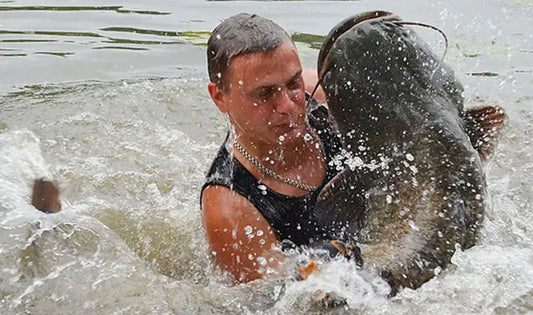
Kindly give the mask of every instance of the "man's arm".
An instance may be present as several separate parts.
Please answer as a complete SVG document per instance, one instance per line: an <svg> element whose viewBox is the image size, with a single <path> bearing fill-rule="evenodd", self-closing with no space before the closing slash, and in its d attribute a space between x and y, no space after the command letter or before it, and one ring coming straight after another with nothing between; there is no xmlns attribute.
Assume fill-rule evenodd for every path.
<svg viewBox="0 0 533 315"><path fill-rule="evenodd" d="M216 260L223 270L230 272L238 282L246 282L280 273L283 256L280 251L277 238L270 225L253 205L246 198L224 186L209 186L203 191L202 198L203 222L209 244Z"/></svg>

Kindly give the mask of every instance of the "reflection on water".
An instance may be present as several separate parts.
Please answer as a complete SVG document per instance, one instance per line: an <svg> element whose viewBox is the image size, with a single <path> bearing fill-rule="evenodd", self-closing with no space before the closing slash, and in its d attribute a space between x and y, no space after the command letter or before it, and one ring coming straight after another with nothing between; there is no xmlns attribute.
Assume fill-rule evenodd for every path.
<svg viewBox="0 0 533 315"><path fill-rule="evenodd" d="M183 1L159 0L155 2L133 1L112 7L99 2L59 8L58 2L43 7L29 2L1 1L0 18L0 239L0 313L241 313L260 311L271 313L325 312L309 298L319 289L336 291L348 300L348 313L440 314L444 313L525 313L533 311L533 212L533 178L531 70L531 35L523 26L531 24L531 5L526 1L474 1L418 2L414 5L383 1L328 2ZM468 251L457 253L450 267L418 290L404 290L394 299L386 299L381 279L354 271L354 266L341 261L324 266L321 273L302 283L284 279L231 287L226 278L212 263L201 225L199 194L204 174L226 133L226 118L217 113L206 92L205 45L210 30L224 17L243 11L256 12L280 22L294 36L305 67L315 67L317 50L325 33L336 23L351 14L376 8L387 8L405 18L430 23L445 29L452 45L446 59L465 83L465 96L468 106L499 103L510 115L510 125L493 160L486 167L492 203L485 218L481 243ZM55 215L44 215L30 207L28 194L32 179L43 176L57 180L63 196L63 211Z"/></svg>
<svg viewBox="0 0 533 315"><path fill-rule="evenodd" d="M479 76L494 77L499 75L497 73L489 72L474 72L470 73L467 73L467 75L474 76Z"/></svg>
<svg viewBox="0 0 533 315"><path fill-rule="evenodd" d="M524 28L531 19L531 5L526 1L496 2L480 11L475 1L465 2L455 1L439 4L420 2L417 6L383 1L326 1L312 2L290 1L273 2L263 1L215 1L183 0L178 3L167 0L160 0L153 4L136 0L124 4L110 5L98 1L65 6L58 1L46 5L15 1L3 1L0 7L0 67L11 76L0 76L0 94L25 85L93 80L115 80L127 78L174 75L184 68L205 72L205 53L201 46L205 44L211 30L223 18L239 12L253 12L267 16L284 26L298 43L306 67L315 67L317 49L320 45L322 37L340 20L355 13L382 8L395 12L406 20L430 23L444 30L454 40L450 58L456 58L457 66L470 68L468 73L492 73L506 76L490 65L493 58L511 58L517 66L516 71L531 71L531 65L526 60L533 50L526 44L530 36ZM503 9L512 19L499 20ZM456 57L458 52L467 57L466 61Z"/></svg>
<svg viewBox="0 0 533 315"><path fill-rule="evenodd" d="M155 45L178 44L184 44L186 41L178 40L173 41L153 40L139 40L119 38L115 38L110 36L102 35L96 33L78 32L43 31L16 31L0 30L0 35L6 34L9 35L25 35L28 37L46 37L59 38L57 39L34 39L30 38L2 39L0 42L9 43L26 43L49 42L70 42L69 37L77 37L81 38L86 37L100 38L100 43L136 45ZM170 32L151 30L140 30L124 28L108 27L110 28L102 28L101 31L120 32L130 32L134 34L148 34L160 36L175 37L183 39L202 37L199 35L207 33L185 32L174 32L172 36ZM113 48L118 49L143 49L148 50L148 48L139 47L117 46L96 46L92 49L101 49L105 48L109 49ZM75 53L67 53L71 54Z"/></svg>
<svg viewBox="0 0 533 315"><path fill-rule="evenodd" d="M123 8L123 6L16 6L4 7L0 6L0 11L62 11L60 12L67 11L113 11L117 13L126 14L137 14L160 15L165 15L172 14L169 12L145 11L129 10Z"/></svg>

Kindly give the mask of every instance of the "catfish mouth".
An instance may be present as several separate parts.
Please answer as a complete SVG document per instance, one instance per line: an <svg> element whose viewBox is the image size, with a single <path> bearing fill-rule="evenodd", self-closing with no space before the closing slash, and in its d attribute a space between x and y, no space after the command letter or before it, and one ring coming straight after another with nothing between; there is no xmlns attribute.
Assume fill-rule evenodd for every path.
<svg viewBox="0 0 533 315"><path fill-rule="evenodd" d="M319 82L327 69L329 67L325 67L326 62L327 64L329 54L336 40L346 32L358 24L367 21L377 19L381 19L395 21L400 21L400 18L396 15L387 11L371 11L352 16L342 21L333 28L326 37L322 45L318 58L318 72Z"/></svg>

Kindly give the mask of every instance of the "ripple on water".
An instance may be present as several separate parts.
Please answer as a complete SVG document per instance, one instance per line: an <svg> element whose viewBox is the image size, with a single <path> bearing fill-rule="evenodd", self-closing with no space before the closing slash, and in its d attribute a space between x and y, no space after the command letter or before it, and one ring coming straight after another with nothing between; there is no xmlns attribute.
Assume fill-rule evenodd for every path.
<svg viewBox="0 0 533 315"><path fill-rule="evenodd" d="M530 111L516 113L511 108L511 123L494 158L486 167L492 200L482 232L481 244L455 255L451 266L418 290L404 290L394 299L385 299L387 287L378 277L354 270L355 266L340 260L324 266L321 272L304 283L284 279L231 287L225 285L229 282L212 263L202 229L199 205L199 193L204 174L226 133L226 121L214 109L207 95L199 94L206 84L205 80L190 78L175 78L33 87L24 93L2 97L1 122L4 126L0 131L0 160L13 166L0 169L0 184L10 189L0 190L1 213L0 236L3 240L0 250L0 278L0 299L2 307L9 312L142 312L284 312L322 312L311 298L318 289L335 291L348 300L347 312L412 314L439 313L443 310L456 313L527 312L532 310L531 295L533 220L531 212L533 158L529 144L531 133ZM64 198L63 213L46 216L35 211L27 204L30 179L47 174L58 181Z"/></svg>

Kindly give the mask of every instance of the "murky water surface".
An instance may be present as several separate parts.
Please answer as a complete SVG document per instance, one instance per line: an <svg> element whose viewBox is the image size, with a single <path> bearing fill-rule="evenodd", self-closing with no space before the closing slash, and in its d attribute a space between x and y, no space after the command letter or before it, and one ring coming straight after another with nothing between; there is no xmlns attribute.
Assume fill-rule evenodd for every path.
<svg viewBox="0 0 533 315"><path fill-rule="evenodd" d="M326 312L310 300L316 289L335 291L347 299L348 306L330 311L340 313L454 314L458 313L515 314L533 312L533 170L532 29L533 4L530 0L475 1L288 1L284 2L242 1L129 1L108 3L103 1L43 2L0 0L0 240L0 313L221 313L246 312L285 313ZM386 287L379 278L354 270L354 266L340 260L324 266L321 273L305 282L274 280L231 287L211 260L201 224L199 192L206 171L226 132L227 124L208 98L206 87L205 44L210 30L223 18L242 11L254 12L277 21L294 36L305 66L313 69L321 39L341 19L355 13L382 8L396 13L404 19L432 24L447 32L450 42L446 59L464 83L467 105L501 104L509 113L509 125L494 158L485 166L491 196L479 246L455 254L451 266L418 290L404 290L394 299L385 299ZM62 192L63 212L46 216L30 206L29 195L32 179L44 176L57 180ZM430 31L419 30L439 53L444 51L441 38Z"/></svg>

